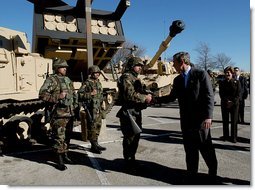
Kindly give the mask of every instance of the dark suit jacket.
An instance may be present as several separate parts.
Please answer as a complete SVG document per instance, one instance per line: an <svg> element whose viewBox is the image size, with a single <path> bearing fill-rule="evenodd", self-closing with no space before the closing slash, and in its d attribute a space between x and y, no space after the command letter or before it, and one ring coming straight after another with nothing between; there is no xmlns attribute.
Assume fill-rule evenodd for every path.
<svg viewBox="0 0 255 190"><path fill-rule="evenodd" d="M248 88L247 79L245 77L241 76L239 76L240 88L241 86L240 93L240 99L243 100L247 98L248 94Z"/></svg>
<svg viewBox="0 0 255 190"><path fill-rule="evenodd" d="M182 129L188 128L191 129L199 129L202 123L206 119L212 119L213 117L214 100L214 96L211 82L209 76L205 71L194 68L191 68L186 88L185 89L183 75L181 74L174 79L173 88L169 96L162 97L162 102L169 102L178 99L180 109L181 125Z"/></svg>
<svg viewBox="0 0 255 190"><path fill-rule="evenodd" d="M227 101L231 101L235 104L237 104L239 103L240 89L240 84L237 80L233 78L233 79L229 80L231 81L224 80L219 83L219 94L221 99L221 103L224 107L224 105Z"/></svg>

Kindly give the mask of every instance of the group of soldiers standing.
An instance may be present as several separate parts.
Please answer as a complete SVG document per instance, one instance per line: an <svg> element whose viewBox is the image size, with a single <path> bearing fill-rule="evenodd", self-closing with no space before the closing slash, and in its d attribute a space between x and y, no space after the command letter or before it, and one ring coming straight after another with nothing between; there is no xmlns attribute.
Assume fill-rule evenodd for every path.
<svg viewBox="0 0 255 190"><path fill-rule="evenodd" d="M210 129L212 124L214 104L214 91L210 77L207 72L191 66L189 53L185 52L180 52L173 55L174 68L180 74L174 80L173 87L170 94L164 97L156 98L145 90L138 76L142 70L143 63L141 59L137 57L131 56L127 61L124 72L118 81L119 95L119 100L122 105L116 116L120 119L120 126L123 136L123 157L129 169L136 169L137 162L135 156L139 143L142 126L142 111L149 105L157 103L167 103L178 99L180 110L180 121L183 138L184 148L186 155L186 160L188 179L192 181L197 176L200 151L209 169L208 173L214 180L217 175L217 171L218 163L211 137ZM91 144L91 151L98 154L107 149L99 145L98 140L102 123L100 122L105 116L102 106L103 98L103 90L99 78L101 71L96 65L89 67L89 78L82 85L76 94L72 82L66 75L66 69L68 66L65 60L59 59L55 59L53 65L55 72L56 73L47 78L40 90L39 97L46 102L51 104L52 110L50 122L54 141L53 147L59 159L58 165L58 169L62 170L66 169L65 162L72 162L67 154L70 141L74 111L79 105L85 105L88 127L88 139ZM224 138L228 136L227 130L227 114L231 113L231 128L233 128L232 137L231 141L236 142L237 132L235 127L238 116L236 109L238 110L241 85L237 79L232 78L234 71L231 67L227 67L224 71L226 78L220 85L221 106L223 115L223 126ZM236 97L232 98L235 93Z"/></svg>
<svg viewBox="0 0 255 190"><path fill-rule="evenodd" d="M58 158L58 163L57 168L62 171L66 169L65 162L70 163L72 162L67 153L69 148L70 142L70 137L73 127L74 114L76 109L79 109L79 104L86 106L87 112L91 119L87 119L88 127L87 125L88 133L88 140L90 140L91 146L91 151L95 153L102 153L100 152L107 149L99 145L98 142L98 137L100 133L102 118L104 116L103 111L101 106L103 101L103 91L102 86L98 78L100 74L100 69L95 65L89 68L90 76L82 85L76 94L72 81L66 76L66 72L68 65L66 61L58 58L53 61L53 68L55 73L47 78L41 88L39 92L39 98L42 99L51 110L50 117L51 133L53 141L53 148Z"/></svg>

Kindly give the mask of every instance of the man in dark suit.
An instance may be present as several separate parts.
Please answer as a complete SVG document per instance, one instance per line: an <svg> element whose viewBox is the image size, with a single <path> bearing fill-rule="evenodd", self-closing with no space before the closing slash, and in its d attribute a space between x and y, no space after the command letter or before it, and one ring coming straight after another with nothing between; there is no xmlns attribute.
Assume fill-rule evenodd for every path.
<svg viewBox="0 0 255 190"><path fill-rule="evenodd" d="M240 83L240 87L241 87L240 91L239 100L239 107L238 122L241 124L245 124L244 117L245 100L246 98L247 100L248 94L248 88L247 79L243 76L240 75L240 69L237 67L234 68L234 73L235 79L239 81Z"/></svg>
<svg viewBox="0 0 255 190"><path fill-rule="evenodd" d="M179 52L173 56L174 67L178 73L181 73L174 79L173 88L171 91L170 95L161 98L160 97L158 101L165 103L169 102L174 101L178 98L180 113L180 118L181 128L183 136L184 147L186 155L186 163L187 167L188 175L191 180L196 176L198 171L199 157L199 150L209 169L209 175L215 177L217 174L217 160L214 147L212 143L210 130L212 122L214 105L214 96L212 87L209 76L205 71L195 68L190 66L190 55L186 52Z"/></svg>

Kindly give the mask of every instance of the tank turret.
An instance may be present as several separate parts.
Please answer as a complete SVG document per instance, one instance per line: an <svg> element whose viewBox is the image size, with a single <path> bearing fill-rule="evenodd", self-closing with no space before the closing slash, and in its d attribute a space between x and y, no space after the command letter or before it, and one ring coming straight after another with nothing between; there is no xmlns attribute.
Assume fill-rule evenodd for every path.
<svg viewBox="0 0 255 190"><path fill-rule="evenodd" d="M169 28L169 34L165 40L163 41L162 42L158 50L154 56L150 61L149 63L145 65L144 70L145 70L152 67L157 61L160 57L161 55L169 46L170 41L179 33L183 30L184 30L185 26L184 22L180 20L176 20L174 21L173 21L171 26Z"/></svg>
<svg viewBox="0 0 255 190"><path fill-rule="evenodd" d="M172 22L172 24L169 29L169 34L166 39L162 42L158 50L151 60L150 61L146 61L145 59L145 63L149 63L144 65L142 73L140 76L143 82L147 89L148 90L152 91L156 97L166 96L170 93L174 79L177 75L172 62L167 62L163 60L161 60L161 55L169 46L170 41L179 33L183 30L184 30L185 26L184 22L180 20L177 20Z"/></svg>

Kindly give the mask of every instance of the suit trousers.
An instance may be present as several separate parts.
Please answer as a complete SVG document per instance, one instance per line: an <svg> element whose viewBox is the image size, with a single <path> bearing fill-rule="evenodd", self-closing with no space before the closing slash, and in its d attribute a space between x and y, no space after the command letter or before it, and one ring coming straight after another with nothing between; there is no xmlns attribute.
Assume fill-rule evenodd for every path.
<svg viewBox="0 0 255 190"><path fill-rule="evenodd" d="M244 121L244 114L245 100L244 99L240 99L239 102L239 108L238 121L243 123Z"/></svg>
<svg viewBox="0 0 255 190"><path fill-rule="evenodd" d="M238 103L233 105L232 107L228 108L224 105L226 104L221 103L222 118L223 122L223 137L226 139L230 138L229 137L229 117L230 115L231 123L231 140L236 141L237 139L237 130L238 114L238 110L239 106Z"/></svg>
<svg viewBox="0 0 255 190"><path fill-rule="evenodd" d="M188 173L192 175L196 175L198 171L199 159L199 150L206 164L209 169L209 174L212 175L216 175L217 173L217 167L218 165L215 151L211 138L210 130L209 130L207 139L203 142L200 137L199 130L193 129L194 130L187 129L189 130L182 129L184 145L184 147L186 155L186 161L187 169Z"/></svg>

